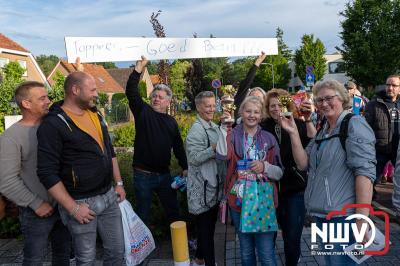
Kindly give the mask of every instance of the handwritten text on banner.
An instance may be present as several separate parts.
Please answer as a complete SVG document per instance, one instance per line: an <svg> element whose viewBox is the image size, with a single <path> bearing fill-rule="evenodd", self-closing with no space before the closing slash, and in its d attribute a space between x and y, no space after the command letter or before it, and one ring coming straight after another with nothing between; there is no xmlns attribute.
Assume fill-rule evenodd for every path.
<svg viewBox="0 0 400 266"><path fill-rule="evenodd" d="M122 38L100 37L65 37L68 62L73 63L79 56L82 62L97 62L120 61L131 61L138 60L142 54L150 60L171 59L200 58L249 56L259 55L263 50L266 54L273 55L278 53L277 38Z"/></svg>

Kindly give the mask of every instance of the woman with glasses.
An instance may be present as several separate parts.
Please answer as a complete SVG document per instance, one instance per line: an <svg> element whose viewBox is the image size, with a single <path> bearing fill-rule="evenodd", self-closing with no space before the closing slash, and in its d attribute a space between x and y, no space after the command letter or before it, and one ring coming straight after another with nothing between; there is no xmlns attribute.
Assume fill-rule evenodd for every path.
<svg viewBox="0 0 400 266"><path fill-rule="evenodd" d="M326 121L322 128L310 142L306 149L303 148L297 126L292 116L288 118L281 116L279 120L282 127L290 136L293 155L297 168L308 172L308 179L304 197L306 210L314 219L318 228L322 230L324 224L332 224L336 228L344 223L350 223L356 220L344 220L349 214L358 213L368 216L369 208L345 209L344 214L337 214L328 220L326 215L333 211L340 211L348 204L358 203L371 204L372 192L372 185L375 178L375 135L363 117L359 116L351 117L348 124L347 136L345 140L345 147L342 147L339 133L341 124L347 113L351 101L343 85L334 80L319 81L313 88L315 105L325 117ZM352 231L348 229L349 241L344 240L340 243L323 241L317 236L317 243L310 243L320 250L330 252L343 252L343 247L355 243ZM335 255L339 253L332 253L324 256L327 265L355 265L354 261L346 255ZM354 222L359 230L366 225L365 220L361 219ZM325 249L328 244L330 249ZM344 230L352 227L348 226Z"/></svg>
<svg viewBox="0 0 400 266"><path fill-rule="evenodd" d="M265 102L266 114L267 118L261 123L261 127L273 135L279 144L281 157L284 171L282 179L279 182L279 204L277 210L277 217L281 229L284 242L285 260L285 264L289 266L298 264L301 252L300 244L305 215L304 196L304 192L307 180L307 172L298 170L292 154L290 138L288 133L282 129L279 123L279 117L282 112L282 105L279 101L279 97L284 96L291 96L286 90L280 89L273 89L267 92ZM302 147L306 147L309 142L317 133L311 118L311 103L305 103L301 106L304 116L304 120L296 118L294 120L299 131ZM295 107L292 102L289 107L290 111L294 112Z"/></svg>

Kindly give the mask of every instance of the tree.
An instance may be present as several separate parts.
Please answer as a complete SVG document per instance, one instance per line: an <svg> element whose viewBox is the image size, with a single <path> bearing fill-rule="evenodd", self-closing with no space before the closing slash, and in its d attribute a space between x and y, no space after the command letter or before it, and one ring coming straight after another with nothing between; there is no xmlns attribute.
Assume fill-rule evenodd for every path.
<svg viewBox="0 0 400 266"><path fill-rule="evenodd" d="M158 65L155 63L149 62L146 66L147 69L150 75L157 75L158 71ZM134 68L134 65L133 66Z"/></svg>
<svg viewBox="0 0 400 266"><path fill-rule="evenodd" d="M185 82L185 74L190 65L190 62L183 60L175 60L173 64L170 67L170 85L173 92L173 94L176 98L178 100L182 100L185 96L186 87Z"/></svg>
<svg viewBox="0 0 400 266"><path fill-rule="evenodd" d="M314 73L316 81L322 79L325 73L326 65L326 60L324 57L326 50L322 42L318 37L315 41L313 33L309 35L305 34L302 38L302 44L300 48L296 50L294 59L296 66L296 72L300 79L305 79L306 73L306 67L311 65L314 69L313 73Z"/></svg>
<svg viewBox="0 0 400 266"><path fill-rule="evenodd" d="M273 55L267 56L260 68L257 72L252 87L258 86L267 90L274 87L277 88L286 88L289 81L291 77L291 71L289 67L288 62L292 57L292 51L288 47L283 40L283 30L278 27L276 31L276 37L278 40L278 55Z"/></svg>
<svg viewBox="0 0 400 266"><path fill-rule="evenodd" d="M364 87L374 86L384 83L387 76L398 73L400 63L400 46L398 43L400 39L400 0L384 1L385 0L368 1L354 0L346 4L345 9L340 14L344 19L341 24L342 28L340 35L343 41L342 48L336 47L336 49L342 53L347 74Z"/></svg>
<svg viewBox="0 0 400 266"><path fill-rule="evenodd" d="M53 77L54 85L48 91L48 95L49 99L53 102L56 102L62 100L64 97L64 88L65 76L59 71L57 71Z"/></svg>
<svg viewBox="0 0 400 266"><path fill-rule="evenodd" d="M278 40L278 52L288 61L292 60L292 52L283 40L283 31L282 29L278 27L276 30L276 37Z"/></svg>
<svg viewBox="0 0 400 266"><path fill-rule="evenodd" d="M206 89L206 85L203 79L204 72L203 70L203 66L201 60L197 58L198 59L193 59L186 72L184 76L185 77L186 87L186 95L191 104L191 108L194 109L195 106L194 99L197 94L202 91Z"/></svg>
<svg viewBox="0 0 400 266"><path fill-rule="evenodd" d="M166 36L164 29L164 28L158 20L158 16L160 15L162 11L160 9L155 15L154 11L151 16L150 23L152 24L155 35L159 38L165 38ZM167 61L165 60L160 60L158 64L158 73L160 77L160 82L166 84L168 84L169 80L168 81L169 73L169 65Z"/></svg>
<svg viewBox="0 0 400 266"><path fill-rule="evenodd" d="M102 65L105 69L109 69L118 68L114 62L100 62L95 64L100 65Z"/></svg>
<svg viewBox="0 0 400 266"><path fill-rule="evenodd" d="M245 57L247 58L243 58L236 60L231 64L232 68L233 76L230 77L231 81L231 82L225 84L230 84L235 85L236 88L242 79L243 80L248 72L250 68L254 63L255 60L254 57ZM227 79L227 77L224 78Z"/></svg>
<svg viewBox="0 0 400 266"><path fill-rule="evenodd" d="M4 116L7 115L12 114L13 110L10 104L13 100L15 88L23 81L22 76L25 71L25 69L20 66L17 62L11 62L4 66L1 74L2 76L2 80L0 84L0 133L4 131Z"/></svg>
<svg viewBox="0 0 400 266"><path fill-rule="evenodd" d="M104 107L108 104L109 98L109 97L106 93L102 92L98 92L99 106L102 108L106 108Z"/></svg>
<svg viewBox="0 0 400 266"><path fill-rule="evenodd" d="M59 59L56 55L38 55L40 56L36 57L36 60L40 67L46 77L49 75L56 65L58 63Z"/></svg>
<svg viewBox="0 0 400 266"><path fill-rule="evenodd" d="M288 60L281 54L269 56L263 61L267 64L261 65L257 73L253 82L252 87L257 86L263 88L267 91L271 88L275 87L276 88L286 88L291 76L291 71L288 65ZM272 66L273 68L274 75L272 79Z"/></svg>

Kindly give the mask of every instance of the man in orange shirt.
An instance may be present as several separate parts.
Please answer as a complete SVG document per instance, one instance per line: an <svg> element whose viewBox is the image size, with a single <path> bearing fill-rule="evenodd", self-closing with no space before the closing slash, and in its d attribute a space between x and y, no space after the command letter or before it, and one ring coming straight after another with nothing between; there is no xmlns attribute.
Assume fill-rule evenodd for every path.
<svg viewBox="0 0 400 266"><path fill-rule="evenodd" d="M122 200L126 197L116 157L108 133L106 124L101 114L96 110L95 103L98 95L94 78L91 75L78 71L71 74L66 78L64 86L65 96L64 100L53 104L38 130L38 175L41 181L58 203L61 217L63 221L68 227L72 235L77 265L92 265L95 260L96 250L96 237L97 231L102 239L104 249L104 265L122 265L124 256L124 241L120 210L118 206L118 197Z"/></svg>

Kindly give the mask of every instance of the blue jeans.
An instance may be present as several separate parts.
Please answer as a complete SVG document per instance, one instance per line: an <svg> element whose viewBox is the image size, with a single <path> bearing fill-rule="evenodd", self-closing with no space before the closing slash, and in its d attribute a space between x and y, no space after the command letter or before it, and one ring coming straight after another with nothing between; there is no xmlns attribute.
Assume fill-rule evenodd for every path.
<svg viewBox="0 0 400 266"><path fill-rule="evenodd" d="M41 218L35 214L35 213L31 208L25 207L20 207L20 214L19 216L21 225L21 229L24 239L24 245L23 250L24 254L23 265L42 265L45 255L45 251L47 250L48 240L50 236L52 251L52 265L69 265L69 258L71 246L71 237L68 230L61 221L59 213L56 208L54 213L49 217L45 218Z"/></svg>
<svg viewBox="0 0 400 266"><path fill-rule="evenodd" d="M279 198L279 205L277 211L277 216L279 224L281 228L284 242L285 260L285 265L291 266L292 265L297 265L299 259L301 254L301 248L300 244L302 232L304 224L305 213L304 196L304 192L300 192L290 195L286 195Z"/></svg>
<svg viewBox="0 0 400 266"><path fill-rule="evenodd" d="M120 208L119 208L117 200L117 195L112 187L107 193L86 199L76 200L77 203L87 203L90 209L96 212L95 218L87 224L80 224L74 217L70 216L64 208L60 208L60 213L64 223L67 225L71 233L73 241L76 260L76 265L95 265L96 247L96 243L97 231L99 234L103 243L104 252L103 265L124 265L124 239Z"/></svg>
<svg viewBox="0 0 400 266"><path fill-rule="evenodd" d="M171 184L173 181L171 176L169 173L165 174L148 173L135 169L134 170L134 186L136 201L136 212L143 222L147 224L151 206L152 199L152 195L153 191L158 195L159 200L163 207L167 217L169 224L176 221L180 219L177 199L177 195L176 190L171 188Z"/></svg>
<svg viewBox="0 0 400 266"><path fill-rule="evenodd" d="M357 265L349 256L345 255L324 255L324 259L327 266L348 266ZM324 249L324 244L332 244L330 243L322 243L320 238L317 235L319 250L324 251L335 251L340 252L344 250L341 244L351 245L351 244L355 243L355 239L349 225L349 229L350 243L332 243L335 247L332 249ZM329 230L329 223L335 223L333 224L342 223L349 223L349 221L345 221L345 217L332 217L329 221L324 218L314 217L317 227L321 229L322 227L322 223L328 223L328 232ZM335 228L336 230L336 225ZM329 231L328 234L329 236ZM336 231L335 234L336 236Z"/></svg>
<svg viewBox="0 0 400 266"><path fill-rule="evenodd" d="M256 261L256 257L255 250L257 250L258 259L262 266L271 265L276 266L275 253L274 236L276 232L258 233L240 233L240 212L235 211L231 209L230 210L231 217L235 227L236 232L238 235L240 244L241 260L241 264L244 266L252 266L257 265Z"/></svg>

